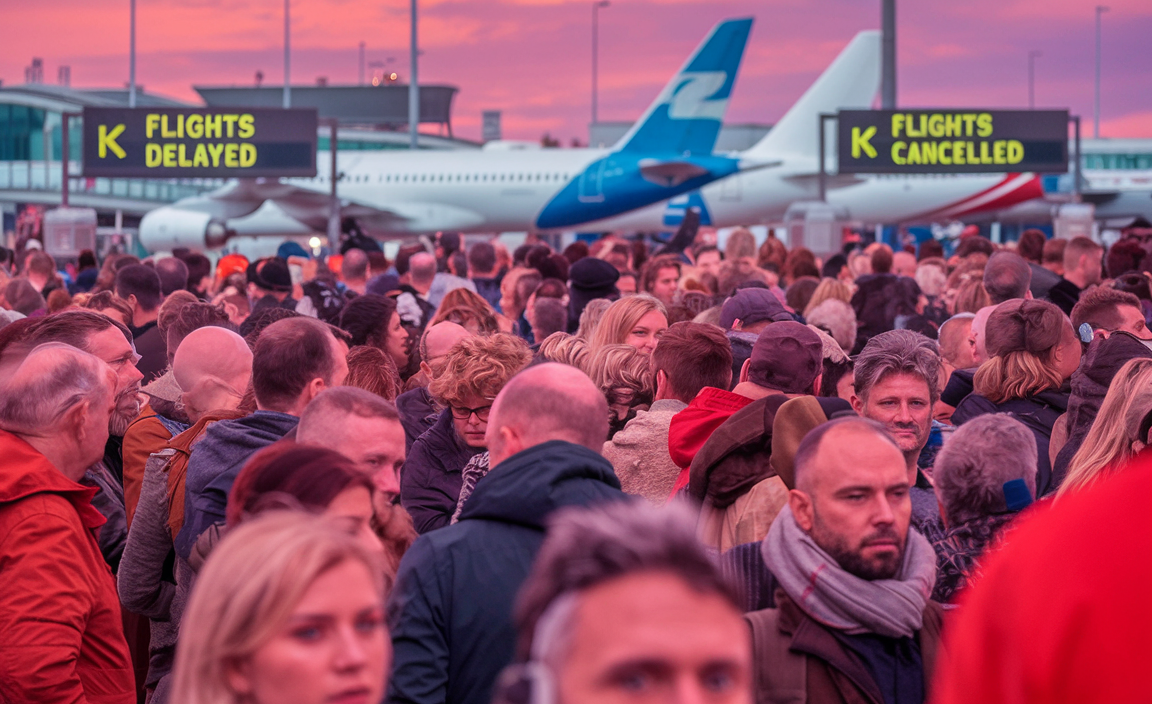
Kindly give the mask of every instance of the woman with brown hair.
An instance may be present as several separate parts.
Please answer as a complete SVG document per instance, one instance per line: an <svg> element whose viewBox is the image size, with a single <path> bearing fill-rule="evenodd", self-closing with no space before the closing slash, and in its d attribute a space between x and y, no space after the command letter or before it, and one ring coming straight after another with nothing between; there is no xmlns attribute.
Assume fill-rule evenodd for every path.
<svg viewBox="0 0 1152 704"><path fill-rule="evenodd" d="M427 326L430 327L445 321L459 324L475 335L487 335L498 331L499 327L494 311L489 303L476 293L464 288L458 288L450 291L445 295L435 316Z"/></svg>
<svg viewBox="0 0 1152 704"><path fill-rule="evenodd" d="M366 345L376 347L391 356L397 368L402 370L408 367L409 357L409 335L402 322L395 299L377 294L368 293L358 296L344 306L339 319L339 327L351 335L350 346Z"/></svg>
<svg viewBox="0 0 1152 704"><path fill-rule="evenodd" d="M667 313L662 303L647 294L640 294L619 299L609 306L589 339L589 349L594 354L599 349L607 345L625 344L634 347L644 354L650 354L656 345L659 334L668 327Z"/></svg>
<svg viewBox="0 0 1152 704"><path fill-rule="evenodd" d="M961 401L951 418L958 425L986 413L1009 413L1026 425L1035 437L1038 448L1037 498L1057 489L1052 481L1049 448L1053 425L1067 409L1069 393L1066 383L1077 368L1081 357L1081 347L1068 319L1059 308L1049 302L1033 300L1012 300L999 305L992 313L986 325L985 344L990 358L977 371L974 377L974 392Z"/></svg>

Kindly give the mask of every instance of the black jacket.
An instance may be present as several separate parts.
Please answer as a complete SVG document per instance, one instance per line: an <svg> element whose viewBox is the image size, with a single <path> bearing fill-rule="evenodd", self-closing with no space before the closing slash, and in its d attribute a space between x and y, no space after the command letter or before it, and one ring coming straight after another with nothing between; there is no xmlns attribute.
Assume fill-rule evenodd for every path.
<svg viewBox="0 0 1152 704"><path fill-rule="evenodd" d="M412 446L419 437L433 426L439 418L440 413L433 398L426 388L421 386L402 393L397 397L395 402L405 434L406 456L410 454Z"/></svg>
<svg viewBox="0 0 1152 704"><path fill-rule="evenodd" d="M457 523L421 536L402 559L388 605L388 619L394 652L387 701L391 703L450 704L488 704L497 675L513 658L517 634L512 619L513 602L544 538L547 517L556 509L625 499L610 462L584 447L561 441L551 441L530 448L500 463L478 482Z"/></svg>
<svg viewBox="0 0 1152 704"><path fill-rule="evenodd" d="M1067 423L1068 437L1053 465L1054 485L1059 486L1073 457L1080 447L1093 423L1115 375L1126 362L1135 358L1152 358L1152 350L1135 337L1124 332L1117 332L1104 339L1094 340L1088 348L1079 367L1071 379L1071 394L1068 404Z"/></svg>
<svg viewBox="0 0 1152 704"><path fill-rule="evenodd" d="M1049 451L1052 429L1057 419L1067 410L1069 395L1066 385L1062 390L1048 390L1029 398L1014 399L997 404L978 394L970 394L957 406L952 418L954 424L960 425L981 415L992 413L1008 413L1024 424L1035 436L1038 454L1036 485L1036 499L1054 491L1059 486L1053 479Z"/></svg>
<svg viewBox="0 0 1152 704"><path fill-rule="evenodd" d="M456 433L450 409L445 409L432 427L414 442L401 472L401 503L411 516L416 530L421 534L448 525L457 505L462 481L462 470L471 458L486 449L469 447Z"/></svg>

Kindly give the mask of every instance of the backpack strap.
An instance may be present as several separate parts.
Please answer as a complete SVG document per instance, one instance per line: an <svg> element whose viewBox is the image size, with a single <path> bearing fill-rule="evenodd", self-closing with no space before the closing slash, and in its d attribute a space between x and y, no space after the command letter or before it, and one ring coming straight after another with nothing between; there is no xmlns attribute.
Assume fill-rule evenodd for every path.
<svg viewBox="0 0 1152 704"><path fill-rule="evenodd" d="M753 652L755 675L755 704L807 704L806 676L807 666L807 656L790 650L791 639L779 630L778 623L779 610L775 609L765 609L744 614L752 632Z"/></svg>

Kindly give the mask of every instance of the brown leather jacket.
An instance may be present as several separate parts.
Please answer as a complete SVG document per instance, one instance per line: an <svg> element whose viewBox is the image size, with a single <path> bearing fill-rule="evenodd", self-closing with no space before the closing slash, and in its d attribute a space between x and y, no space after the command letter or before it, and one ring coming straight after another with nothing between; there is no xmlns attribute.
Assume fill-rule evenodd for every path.
<svg viewBox="0 0 1152 704"><path fill-rule="evenodd" d="M880 690L859 658L849 651L825 627L809 617L779 588L775 595L777 608L748 613L745 617L752 627L755 670L756 704L884 704ZM923 663L926 689L930 687L935 666L942 656L941 635L944 612L939 603L928 601L923 614L923 626L917 634Z"/></svg>

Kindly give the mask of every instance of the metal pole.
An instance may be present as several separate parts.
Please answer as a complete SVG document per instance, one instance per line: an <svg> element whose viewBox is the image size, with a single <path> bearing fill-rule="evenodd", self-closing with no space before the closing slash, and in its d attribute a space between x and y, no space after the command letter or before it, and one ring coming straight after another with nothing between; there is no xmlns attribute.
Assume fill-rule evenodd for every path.
<svg viewBox="0 0 1152 704"><path fill-rule="evenodd" d="M359 44L359 58L358 85L364 85L365 79L365 42L361 41Z"/></svg>
<svg viewBox="0 0 1152 704"><path fill-rule="evenodd" d="M1077 203L1081 203L1081 171L1082 167L1081 162L1081 119L1079 115L1071 117L1074 125L1074 142L1075 160L1073 164L1074 187L1073 190L1073 202Z"/></svg>
<svg viewBox="0 0 1152 704"><path fill-rule="evenodd" d="M410 149L414 150L418 149L418 129L420 117L420 103L418 77L418 23L417 0L410 0L410 28L411 32L410 43L410 57L409 116Z"/></svg>
<svg viewBox="0 0 1152 704"><path fill-rule="evenodd" d="M818 158L819 162L818 167L818 199L823 202L826 202L826 172L825 165L826 153L825 132L824 127L826 118L833 117L825 113L818 116Z"/></svg>
<svg viewBox="0 0 1152 704"><path fill-rule="evenodd" d="M290 0L284 0L284 75L283 98L282 106L285 110L291 107L290 80Z"/></svg>
<svg viewBox="0 0 1152 704"><path fill-rule="evenodd" d="M882 0L882 65L881 88L881 109L891 110L896 108L896 11L895 0Z"/></svg>
<svg viewBox="0 0 1152 704"><path fill-rule="evenodd" d="M62 164L62 184L61 207L66 208L69 206L69 153L70 149L69 130L69 125L70 113L64 112L61 117L62 119L62 152L61 156Z"/></svg>
<svg viewBox="0 0 1152 704"><path fill-rule="evenodd" d="M1095 53L1095 84L1094 117L1094 128L1093 137L1099 140L1100 134L1101 72L1101 38L1102 14L1110 9L1106 6L1098 5L1095 9L1096 26Z"/></svg>
<svg viewBox="0 0 1152 704"><path fill-rule="evenodd" d="M592 5L592 86L591 121L592 125L597 124L598 120L598 9L609 6L609 0L596 0Z"/></svg>
<svg viewBox="0 0 1152 704"><path fill-rule="evenodd" d="M1042 52L1035 50L1030 50L1028 56L1028 105L1029 109L1034 109L1035 105L1034 92L1034 59L1042 55Z"/></svg>
<svg viewBox="0 0 1152 704"><path fill-rule="evenodd" d="M136 0L130 0L130 66L128 108L136 108Z"/></svg>
<svg viewBox="0 0 1152 704"><path fill-rule="evenodd" d="M327 232L329 246L332 252L337 252L339 248L340 233L340 207L337 192L337 182L338 178L337 165L338 138L337 129L338 119L332 118L328 121L330 128L330 208Z"/></svg>

